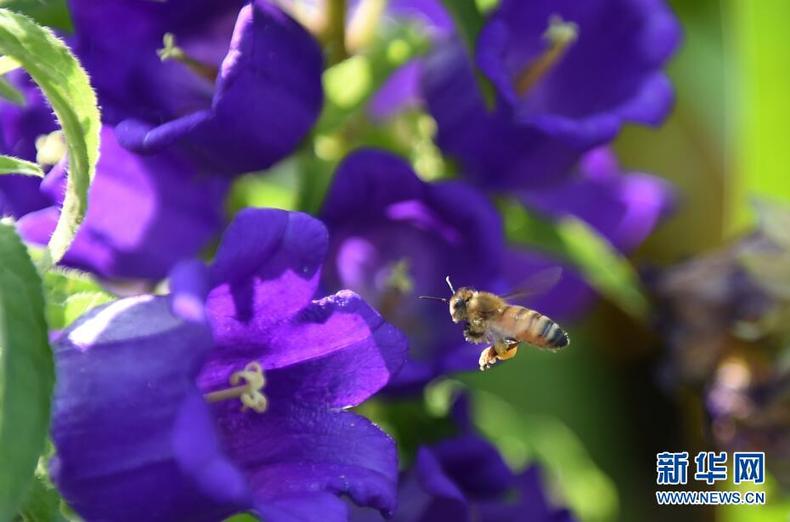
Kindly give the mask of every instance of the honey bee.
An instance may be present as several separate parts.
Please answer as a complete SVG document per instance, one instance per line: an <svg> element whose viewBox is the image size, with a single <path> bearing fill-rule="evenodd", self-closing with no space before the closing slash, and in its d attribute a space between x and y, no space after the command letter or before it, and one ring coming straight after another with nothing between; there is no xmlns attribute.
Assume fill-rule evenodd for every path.
<svg viewBox="0 0 790 522"><path fill-rule="evenodd" d="M479 363L481 372L488 369L498 360L507 360L516 356L519 344L523 342L544 349L557 350L568 346L570 342L567 333L556 323L548 317L534 310L521 306L509 304L507 300L529 293L535 293L535 290L528 292L521 291L502 297L496 294L465 287L455 290L448 275L446 281L452 293L449 299L426 296L419 297L449 302L449 312L454 323L464 323L464 336L467 342L478 344L486 343L491 344L480 354ZM559 279L560 269L542 272L543 282Z"/></svg>

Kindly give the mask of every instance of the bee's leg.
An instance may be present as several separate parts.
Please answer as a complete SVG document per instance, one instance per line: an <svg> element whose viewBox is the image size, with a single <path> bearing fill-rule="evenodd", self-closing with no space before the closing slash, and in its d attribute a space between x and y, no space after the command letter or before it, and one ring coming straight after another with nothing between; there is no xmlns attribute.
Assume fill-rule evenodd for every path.
<svg viewBox="0 0 790 522"><path fill-rule="evenodd" d="M479 360L479 366L481 371L484 371L490 367L496 362L497 358L497 354L493 346L489 346L482 351Z"/></svg>

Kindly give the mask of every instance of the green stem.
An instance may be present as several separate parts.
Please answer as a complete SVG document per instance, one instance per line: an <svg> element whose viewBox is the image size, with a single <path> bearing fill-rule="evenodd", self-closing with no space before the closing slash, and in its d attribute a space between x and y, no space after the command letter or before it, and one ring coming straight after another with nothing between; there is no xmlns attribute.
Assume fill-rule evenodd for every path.
<svg viewBox="0 0 790 522"><path fill-rule="evenodd" d="M339 63L348 57L345 40L346 36L346 24L347 0L328 0L326 10L327 8L326 25L324 31L323 40L327 48L330 66Z"/></svg>

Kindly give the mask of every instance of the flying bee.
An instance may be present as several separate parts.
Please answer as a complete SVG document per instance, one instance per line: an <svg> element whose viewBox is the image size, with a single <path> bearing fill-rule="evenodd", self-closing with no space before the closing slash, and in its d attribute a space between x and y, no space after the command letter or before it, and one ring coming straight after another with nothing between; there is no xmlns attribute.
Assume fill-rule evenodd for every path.
<svg viewBox="0 0 790 522"><path fill-rule="evenodd" d="M449 302L449 312L454 323L464 323L464 336L467 342L478 344L486 343L491 344L480 354L479 363L481 371L489 368L498 360L507 360L516 356L519 344L523 342L544 349L557 350L568 346L570 342L567 334L561 327L548 317L534 310L521 306L509 304L508 300L538 292L537 287L503 296L466 287L455 290L448 275L446 281L452 293L449 299L427 296L419 297ZM561 270L557 268L547 270L538 274L542 283L548 287L559 279Z"/></svg>

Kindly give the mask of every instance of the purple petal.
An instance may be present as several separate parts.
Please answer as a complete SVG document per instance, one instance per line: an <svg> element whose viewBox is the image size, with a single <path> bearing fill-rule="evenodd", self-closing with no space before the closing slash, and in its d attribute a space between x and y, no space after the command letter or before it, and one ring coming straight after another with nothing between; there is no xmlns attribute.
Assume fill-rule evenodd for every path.
<svg viewBox="0 0 790 522"><path fill-rule="evenodd" d="M460 487L466 497L471 500L477 500L489 498L495 498L506 492L514 484L514 476L494 446L483 438L473 434L468 434L443 441L436 445L432 449L447 476Z"/></svg>
<svg viewBox="0 0 790 522"><path fill-rule="evenodd" d="M281 495L274 499L260 500L256 506L255 510L260 517L267 522L305 522L313 520L320 520L324 522L347 522L347 508L343 501L333 494L325 493L299 493L290 495Z"/></svg>
<svg viewBox="0 0 790 522"><path fill-rule="evenodd" d="M41 92L28 76L20 69L7 74L6 79L22 93L25 99L25 107L20 107L7 103L0 104L0 153L17 157L30 161L36 161L36 138L50 133L58 128L51 109L47 104ZM40 180L29 176L4 175L0 177L0 216L7 215L20 217L29 212L46 207L49 203L39 190Z"/></svg>
<svg viewBox="0 0 790 522"><path fill-rule="evenodd" d="M170 0L163 2L124 0L97 2L90 0L70 0L70 13L76 30L71 45L87 70L100 101L104 121L114 124L128 118L157 123L210 108L214 86L211 81L193 72L183 64L173 60L161 61L156 51L163 47L163 35L168 32L175 35L177 45L193 57L210 66L218 66L226 53L237 14L245 2L238 0ZM112 23L123 19L123 24Z"/></svg>
<svg viewBox="0 0 790 522"><path fill-rule="evenodd" d="M407 344L403 334L386 322L360 298L351 292L345 291L315 302L295 313L293 317L269 328L247 330L248 338L238 339L236 346L227 346L214 352L201 373L200 382L204 390L225 386L228 376L251 360L258 360L266 371L267 380L266 393L270 400L287 402L297 400L301 403L334 408L342 408L357 405L381 389L400 368L404 361Z"/></svg>
<svg viewBox="0 0 790 522"><path fill-rule="evenodd" d="M610 241L619 250L627 252L639 245L652 231L661 219L667 215L672 208L673 192L671 187L665 180L646 174L621 172L612 153L605 149L597 149L587 154L581 162L578 175L564 184L553 188L537 189L523 194L521 198L526 205L554 218L571 215L584 220Z"/></svg>
<svg viewBox="0 0 790 522"><path fill-rule="evenodd" d="M476 184L489 189L500 190L523 186L540 186L556 182L557 178L564 176L580 155L577 140L562 141L554 137L567 135L560 122L548 120L526 124L515 119L511 112L504 109L488 112L479 90L470 59L462 44L456 40L440 46L426 59L422 79L422 88L428 107L438 126L437 143L444 152L460 162L462 174Z"/></svg>
<svg viewBox="0 0 790 522"><path fill-rule="evenodd" d="M634 100L642 95L643 85L650 80L674 51L680 39L680 29L670 10L662 0L595 0L582 3L568 1L550 2L546 1L528 2L505 0L481 32L478 42L478 63L506 100L518 110L522 122L548 113L567 118L568 125L590 125L608 112L618 118L624 118L623 107L631 105L628 116L649 117L635 120L644 123L653 123L661 120L669 106L654 103L652 113L647 108L636 110L633 106ZM578 37L554 69L525 95L519 96L514 89L514 78L546 48L543 35L551 17L555 15L578 26ZM594 143L595 133L579 128Z"/></svg>
<svg viewBox="0 0 790 522"><path fill-rule="evenodd" d="M91 271L105 277L160 279L179 261L195 256L218 230L222 217L222 204L227 188L227 182L216 178L201 177L192 164L177 155L138 156L121 147L108 126L101 133L102 145L96 176L89 193L88 212L79 233L64 259L64 264ZM50 208L26 215L19 223L20 234L28 241L41 244L47 243L57 220L57 209ZM57 204L62 202L66 173L62 163L50 171L42 186Z"/></svg>
<svg viewBox="0 0 790 522"><path fill-rule="evenodd" d="M418 104L420 100L420 89L421 63L420 59L414 59L403 65L391 74L369 102L368 111L374 118L381 120L387 119L398 113Z"/></svg>
<svg viewBox="0 0 790 522"><path fill-rule="evenodd" d="M204 307L209 290L209 278L207 269L203 263L197 260L181 262L170 272L169 279L171 312L176 316L188 321L203 322L206 318Z"/></svg>
<svg viewBox="0 0 790 522"><path fill-rule="evenodd" d="M243 477L224 456L201 395L194 386L194 379L203 360L212 346L210 334L205 324L184 321L169 312L168 300L164 297L143 296L117 301L93 310L76 321L54 344L58 380L53 403L52 435L57 451L51 470L53 479L71 507L88 520L214 520L251 506L250 499Z"/></svg>
<svg viewBox="0 0 790 522"><path fill-rule="evenodd" d="M211 269L212 287L207 306L218 346L229 349L240 346L261 347L265 342L255 340L256 336L291 318L308 305L315 294L321 267L327 250L327 230L321 222L305 214L272 209L249 209L239 213L226 231Z"/></svg>
<svg viewBox="0 0 790 522"><path fill-rule="evenodd" d="M258 505L273 503L285 510L296 509L315 514L309 520L316 519L316 511L324 508L324 503L314 506L291 506L287 499L293 498L298 502L300 496L326 492L349 495L355 503L388 512L394 509L397 471L397 462L394 442L368 420L353 413L323 410L293 401L271 399L269 410L261 415L226 412L217 419L228 453L246 475Z"/></svg>
<svg viewBox="0 0 790 522"><path fill-rule="evenodd" d="M317 118L323 99L321 80L323 62L320 48L309 33L277 7L264 0L257 0L240 11L228 52L222 63L211 106L160 125L158 120L131 120L118 127L119 138L124 145L134 150L149 152L177 143L185 147L189 152L220 171L235 174L267 168L291 152L307 133Z"/></svg>

